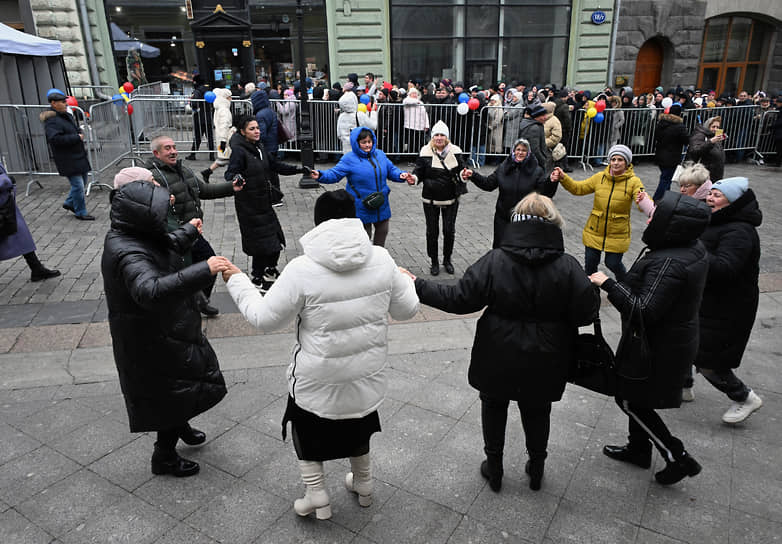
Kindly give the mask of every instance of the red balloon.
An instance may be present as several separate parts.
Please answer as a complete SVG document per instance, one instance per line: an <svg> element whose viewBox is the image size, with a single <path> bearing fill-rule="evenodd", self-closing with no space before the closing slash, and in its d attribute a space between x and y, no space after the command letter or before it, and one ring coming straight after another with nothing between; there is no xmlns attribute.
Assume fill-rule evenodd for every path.
<svg viewBox="0 0 782 544"><path fill-rule="evenodd" d="M480 105L480 101L476 98L471 98L467 103L470 110L477 110Z"/></svg>
<svg viewBox="0 0 782 544"><path fill-rule="evenodd" d="M664 113L667 114L669 113L670 107L664 109Z"/></svg>
<svg viewBox="0 0 782 544"><path fill-rule="evenodd" d="M133 113L133 106L132 104L128 104L127 107L127 113L130 115L134 114Z"/></svg>
<svg viewBox="0 0 782 544"><path fill-rule="evenodd" d="M76 98L72 96L67 96L66 100L66 104L69 106L75 107L79 106Z"/></svg>
<svg viewBox="0 0 782 544"><path fill-rule="evenodd" d="M600 100L595 103L595 108L598 112L602 112L605 110L606 106L606 102L604 100Z"/></svg>
<svg viewBox="0 0 782 544"><path fill-rule="evenodd" d="M135 88L133 84L129 82L125 82L123 85L124 90L128 93L132 93L134 89Z"/></svg>

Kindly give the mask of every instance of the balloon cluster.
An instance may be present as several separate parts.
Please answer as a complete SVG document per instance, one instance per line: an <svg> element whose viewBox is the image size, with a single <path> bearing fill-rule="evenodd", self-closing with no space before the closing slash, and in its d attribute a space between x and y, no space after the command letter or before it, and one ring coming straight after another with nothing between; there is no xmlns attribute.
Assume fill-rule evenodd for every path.
<svg viewBox="0 0 782 544"><path fill-rule="evenodd" d="M367 94L362 94L359 100L362 104L367 105L371 102L370 96Z"/></svg>
<svg viewBox="0 0 782 544"><path fill-rule="evenodd" d="M133 114L133 106L129 104L130 100L130 95L134 90L135 88L133 84L129 82L125 82L124 84L118 87L118 94L113 95L110 99L114 102L119 104L122 99L127 105L127 110L128 114Z"/></svg>
<svg viewBox="0 0 782 544"><path fill-rule="evenodd" d="M601 99L596 102L594 106L588 108L586 115L596 123L598 124L602 123L605 119L605 114L603 113L607 106L605 101Z"/></svg>

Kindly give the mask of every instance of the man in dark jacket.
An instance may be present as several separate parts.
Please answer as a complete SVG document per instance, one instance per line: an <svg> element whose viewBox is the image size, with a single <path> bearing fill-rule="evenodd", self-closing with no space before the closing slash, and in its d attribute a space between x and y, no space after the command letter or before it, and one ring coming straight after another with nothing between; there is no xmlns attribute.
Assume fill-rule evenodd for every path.
<svg viewBox="0 0 782 544"><path fill-rule="evenodd" d="M253 111L260 130L260 140L266 152L276 156L279 148L278 139L278 119L277 114L273 110L267 92L263 90L259 90L252 95L251 100L253 107ZM271 184L277 189L272 206L278 206L282 205L283 194L281 190L279 177L276 172L272 172L270 179Z"/></svg>
<svg viewBox="0 0 782 544"><path fill-rule="evenodd" d="M178 156L176 145L170 137L160 136L151 141L151 147L154 157L146 167L152 172L155 180L175 197L172 211L181 225L195 218L203 219L203 213L200 200L233 196L234 192L241 190L241 184L237 179L232 183L205 183L197 178L191 169L184 166ZM193 263L203 262L216 254L208 242L200 233L192 247ZM208 304L215 279L213 278L203 289L204 298L199 300L199 308L205 315L212 316L219 314L218 309Z"/></svg>
<svg viewBox="0 0 782 544"><path fill-rule="evenodd" d="M193 77L194 90L191 96L191 109L193 113L193 117L194 139L192 147L192 152L187 156L187 160L196 160L195 152L200 148L203 134L205 133L207 137L208 148L210 152L209 159L212 162L215 158L214 151L215 149L213 131L213 107L209 102L203 101L207 92L210 90L208 86L201 75L198 74Z"/></svg>
<svg viewBox="0 0 782 544"><path fill-rule="evenodd" d="M698 350L698 314L709 265L706 249L698 239L707 227L711 214L706 204L683 194L668 191L659 202L641 240L651 249L633 265L622 282L617 282L598 271L589 278L608 293L608 299L622 315L623 333L617 353L617 368L618 378L616 402L629 418L629 442L623 446L606 445L603 450L606 456L648 469L651 465L652 446L657 447L667 466L654 475L659 484L669 485L700 473L701 467L686 451L680 439L674 437L655 410L679 407L682 401L681 391L687 371ZM648 350L623 348L635 336L646 340Z"/></svg>
<svg viewBox="0 0 782 544"><path fill-rule="evenodd" d="M770 164L773 166L778 167L782 166L782 95L778 95L775 100L775 108L777 112L772 127L772 135L776 152L774 159Z"/></svg>
<svg viewBox="0 0 782 544"><path fill-rule="evenodd" d="M526 116L521 122L519 126L519 137L528 140L530 147L530 153L534 155L538 163L544 171L544 173L550 173L553 169L553 159L550 151L546 145L544 123L548 115L547 110L540 104L527 108Z"/></svg>
<svg viewBox="0 0 782 544"><path fill-rule="evenodd" d="M166 221L170 195L166 189L143 181L135 181L111 193L111 229L106 235L101 265L115 361L126 406L131 432L158 431L151 463L152 474L170 474L178 477L191 476L199 471L198 463L180 457L175 448L179 439L190 445L202 444L206 439L205 434L191 427L187 421L218 403L227 392L215 353L202 332L201 319L196 309L195 293L213 281L216 274L227 270L230 262L223 257L217 257L182 268L182 256L199 235L202 220L194 219L175 231L168 234Z"/></svg>
<svg viewBox="0 0 782 544"><path fill-rule="evenodd" d="M83 142L84 136L75 119L67 110L66 97L64 93L57 89L50 89L47 94L47 99L50 103L51 109L40 113L40 120L44 123L47 142L50 146L53 158L59 174L68 178L71 188L68 196L62 206L66 210L71 211L77 219L93 221L95 217L87 213L85 199L84 188L88 181L88 174L91 169L86 149Z"/></svg>
<svg viewBox="0 0 782 544"><path fill-rule="evenodd" d="M653 196L655 203L670 189L671 182L677 166L682 161L682 149L689 141L688 131L683 122L681 105L674 103L669 109L669 113L660 113L655 133L655 153L654 160L660 171L660 179Z"/></svg>
<svg viewBox="0 0 782 544"><path fill-rule="evenodd" d="M571 149L571 141L573 125L573 121L570 107L567 101L569 92L562 90L554 101L555 105L555 109L554 114L560 122L562 129L562 136L560 141L569 153L576 150ZM573 172L568 164L567 157L562 161L564 172Z"/></svg>

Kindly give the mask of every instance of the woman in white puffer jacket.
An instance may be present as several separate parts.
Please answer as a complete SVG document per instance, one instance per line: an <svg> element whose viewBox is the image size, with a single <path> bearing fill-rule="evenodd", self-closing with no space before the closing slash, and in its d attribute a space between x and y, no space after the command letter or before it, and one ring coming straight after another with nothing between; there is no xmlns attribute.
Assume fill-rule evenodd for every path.
<svg viewBox="0 0 782 544"><path fill-rule="evenodd" d="M230 90L223 88L217 88L213 90L216 97L213 103L214 111L213 119L215 140L218 145L218 150L216 162L217 166L224 166L228 164L232 152L229 145L230 137L236 132L232 122L231 103L232 96Z"/></svg>
<svg viewBox="0 0 782 544"><path fill-rule="evenodd" d="M377 128L377 110L369 112L364 112L358 111L358 99L355 93L351 91L346 91L340 98L338 102L339 106L340 114L337 121L337 131L338 137L342 145L342 150L343 154L352 152L352 145L350 139L350 134L353 129L359 126L363 126L369 128L375 132Z"/></svg>
<svg viewBox="0 0 782 544"><path fill-rule="evenodd" d="M412 280L400 272L387 250L371 244L361 221L356 218L353 197L343 189L321 194L315 205L315 227L300 239L304 254L290 261L265 297L261 296L247 276L234 267L224 274L228 290L241 312L250 323L263 330L280 329L295 319L297 340L287 372L289 397L283 423L283 438L289 420L292 424L293 440L306 490L305 498L295 500L294 509L302 517L314 511L319 520L331 517L330 502L324 484L323 461L349 457L352 470L346 477L346 487L359 495L360 506L370 506L373 487L370 471L369 439L380 427L377 410L384 399L387 387L386 374L388 315L397 320L410 319L418 312L419 303Z"/></svg>

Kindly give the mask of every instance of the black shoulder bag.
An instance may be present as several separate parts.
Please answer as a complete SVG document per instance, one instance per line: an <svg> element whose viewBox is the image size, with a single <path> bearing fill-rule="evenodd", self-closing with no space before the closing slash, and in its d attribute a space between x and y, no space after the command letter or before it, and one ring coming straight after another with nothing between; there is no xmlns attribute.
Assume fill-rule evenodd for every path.
<svg viewBox="0 0 782 544"><path fill-rule="evenodd" d="M595 392L610 396L615 396L617 387L617 376L614 361L613 351L604 338L602 334L600 319L596 318L593 324L595 334L587 333L579 334L576 341L574 360L571 365L569 378L570 382Z"/></svg>
<svg viewBox="0 0 782 544"><path fill-rule="evenodd" d="M630 380L648 380L651 368L651 356L640 305L636 299L633 303L630 314L623 328L622 335L617 348L615 358L618 376Z"/></svg>

